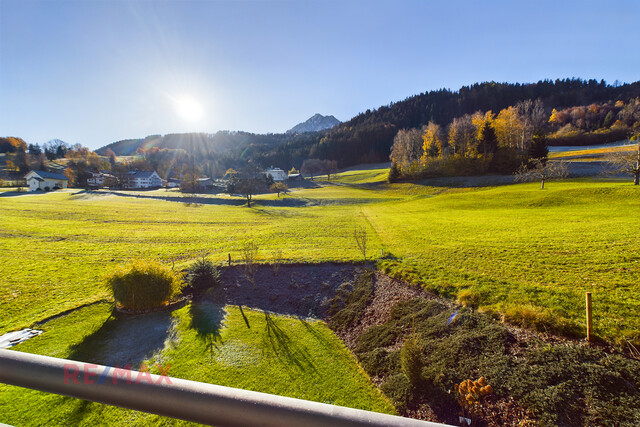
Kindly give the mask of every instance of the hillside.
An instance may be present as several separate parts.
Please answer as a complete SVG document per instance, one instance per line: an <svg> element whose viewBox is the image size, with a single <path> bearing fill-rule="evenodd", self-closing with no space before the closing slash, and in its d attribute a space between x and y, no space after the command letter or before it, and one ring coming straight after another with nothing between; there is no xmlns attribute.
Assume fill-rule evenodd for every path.
<svg viewBox="0 0 640 427"><path fill-rule="evenodd" d="M491 111L495 112L529 99L540 99L544 105L545 111L549 116L554 108L560 110L576 106L621 101L625 102L640 95L640 82L614 86L603 81L574 79L557 79L521 84L486 82L462 87L456 91L445 89L426 92L359 114L346 122L318 132L274 134L254 134L246 132L221 131L214 134L193 133L187 134L152 135L145 138L117 141L95 151L104 156L108 147L119 156L133 155L138 151L156 147L160 149L182 149L197 155L213 153L219 158L224 157L225 167L232 167L239 162L252 160L260 164L277 166L284 169L299 168L305 159L312 158L336 160L341 168L363 163L376 163L388 161L393 140L399 129L418 128L431 122L446 126L455 118L478 111Z"/></svg>

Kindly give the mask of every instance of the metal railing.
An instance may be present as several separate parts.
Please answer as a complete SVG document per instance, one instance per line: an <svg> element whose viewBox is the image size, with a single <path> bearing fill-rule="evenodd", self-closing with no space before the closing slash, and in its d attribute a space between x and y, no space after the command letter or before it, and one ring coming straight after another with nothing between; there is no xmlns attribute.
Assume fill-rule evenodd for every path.
<svg viewBox="0 0 640 427"><path fill-rule="evenodd" d="M398 426L444 426L439 424L361 410L250 391L118 368L0 349L0 382L8 384L141 411L204 424L223 426Z"/></svg>

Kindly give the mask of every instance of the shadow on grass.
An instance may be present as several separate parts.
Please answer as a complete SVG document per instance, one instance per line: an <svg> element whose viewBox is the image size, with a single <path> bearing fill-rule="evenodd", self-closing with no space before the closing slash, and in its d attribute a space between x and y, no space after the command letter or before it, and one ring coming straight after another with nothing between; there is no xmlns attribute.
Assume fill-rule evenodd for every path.
<svg viewBox="0 0 640 427"><path fill-rule="evenodd" d="M311 334L323 347L328 348L332 348L334 345L305 319L302 317L298 317L298 319L305 328L309 334Z"/></svg>
<svg viewBox="0 0 640 427"><path fill-rule="evenodd" d="M306 372L310 371L316 373L317 371L308 352L301 346L294 341L283 329L279 327L275 320L269 312L264 310L266 335L265 346L274 352L277 358L290 365L294 365L301 370Z"/></svg>
<svg viewBox="0 0 640 427"><path fill-rule="evenodd" d="M182 203L195 206L200 205L216 205L239 206L246 205L246 199L236 199L212 197L184 196L177 197L156 195L150 195L135 193L129 193L118 191L111 191L107 194L123 197L143 199L151 199ZM252 206L255 205L277 207L296 207L307 206L311 204L308 200L304 199L290 198L280 198L282 199L266 200L257 199L252 201Z"/></svg>
<svg viewBox="0 0 640 427"><path fill-rule="evenodd" d="M167 311L131 317L108 318L100 328L73 347L68 359L100 364L110 366L118 366L123 367L130 364L132 369L137 370L143 361L151 357L165 347L165 343L171 336L174 321L171 312Z"/></svg>
<svg viewBox="0 0 640 427"><path fill-rule="evenodd" d="M189 312L191 317L191 322L190 327L196 331L198 338L204 341L211 355L214 353L214 348L218 350L216 343L222 343L221 334L222 322L225 315L225 311L221 305L206 301L201 301L192 303L189 308Z"/></svg>

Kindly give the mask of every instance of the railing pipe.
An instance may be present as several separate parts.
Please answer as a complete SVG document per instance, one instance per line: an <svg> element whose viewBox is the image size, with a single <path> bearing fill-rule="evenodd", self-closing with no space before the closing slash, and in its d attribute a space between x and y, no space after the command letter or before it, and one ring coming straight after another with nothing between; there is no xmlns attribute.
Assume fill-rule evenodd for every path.
<svg viewBox="0 0 640 427"><path fill-rule="evenodd" d="M8 350L0 349L0 382L13 385L131 409L209 425L226 426L380 426L444 426L439 424L361 410L216 385L80 362Z"/></svg>

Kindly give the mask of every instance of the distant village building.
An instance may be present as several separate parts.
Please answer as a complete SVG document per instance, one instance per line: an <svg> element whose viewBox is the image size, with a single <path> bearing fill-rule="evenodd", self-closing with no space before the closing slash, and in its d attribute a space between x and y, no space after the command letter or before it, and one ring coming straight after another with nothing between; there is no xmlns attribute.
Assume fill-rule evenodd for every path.
<svg viewBox="0 0 640 427"><path fill-rule="evenodd" d="M163 181L159 175L154 171L131 171L126 174L123 178L122 187L128 189L136 189L159 188L163 185Z"/></svg>
<svg viewBox="0 0 640 427"><path fill-rule="evenodd" d="M169 188L176 188L180 187L182 182L180 179L176 178L169 178L166 185Z"/></svg>
<svg viewBox="0 0 640 427"><path fill-rule="evenodd" d="M87 180L88 185L92 187L101 187L105 186L110 187L117 184L117 178L113 175L102 171L97 173L92 172L92 176L89 178Z"/></svg>
<svg viewBox="0 0 640 427"><path fill-rule="evenodd" d="M294 173L294 174L290 174L288 175L288 179L290 182L293 181L303 181L304 179L301 173Z"/></svg>
<svg viewBox="0 0 640 427"><path fill-rule="evenodd" d="M281 182L286 180L287 178L287 173L281 169L277 168L268 168L265 172L265 176L269 176L276 182Z"/></svg>
<svg viewBox="0 0 640 427"><path fill-rule="evenodd" d="M212 179L207 177L202 177L204 178L197 178L196 184L198 192L199 191L209 191L213 189L214 184Z"/></svg>
<svg viewBox="0 0 640 427"><path fill-rule="evenodd" d="M46 191L67 188L69 179L66 176L60 173L41 171L32 171L25 175L25 179L29 188L29 191L35 191L39 190Z"/></svg>

